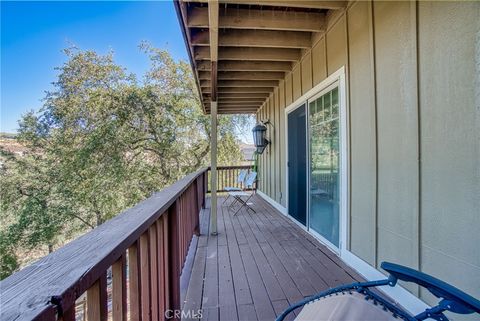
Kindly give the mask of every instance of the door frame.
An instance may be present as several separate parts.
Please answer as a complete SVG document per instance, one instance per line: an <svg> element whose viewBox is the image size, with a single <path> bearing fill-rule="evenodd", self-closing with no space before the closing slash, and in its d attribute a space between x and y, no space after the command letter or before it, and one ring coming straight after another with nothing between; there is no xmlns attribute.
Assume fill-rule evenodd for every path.
<svg viewBox="0 0 480 321"><path fill-rule="evenodd" d="M350 229L349 225L349 185L350 180L349 159L349 134L346 92L345 67L343 66L290 104L285 109L285 158L284 160L286 165L288 161L288 114L305 104L306 104L306 123L307 129L306 142L307 146L306 150L307 154L307 195L309 191L310 177L309 173L310 161L309 131L308 127L309 117L309 101L313 98L317 97L328 89L332 89L331 86L338 82L339 94L339 105L340 145L340 197L339 230L339 246L337 247L327 240L322 236L309 228L310 219L309 211L310 203L307 196L307 214L306 226L298 222L288 214L289 202L289 191L286 189L286 206L288 217L290 218L301 227L309 232L321 242L338 254L348 249ZM286 188L289 189L288 174L289 168L285 165Z"/></svg>

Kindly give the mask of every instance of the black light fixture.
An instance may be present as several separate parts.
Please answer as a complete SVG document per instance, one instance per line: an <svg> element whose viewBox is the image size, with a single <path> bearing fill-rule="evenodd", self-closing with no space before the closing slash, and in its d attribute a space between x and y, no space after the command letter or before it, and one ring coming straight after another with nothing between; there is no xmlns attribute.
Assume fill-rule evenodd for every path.
<svg viewBox="0 0 480 321"><path fill-rule="evenodd" d="M252 130L253 134L253 138L254 144L256 148L256 152L261 155L265 149L270 142L266 137L267 127L266 125L271 123L268 121L264 122L261 122L256 125Z"/></svg>

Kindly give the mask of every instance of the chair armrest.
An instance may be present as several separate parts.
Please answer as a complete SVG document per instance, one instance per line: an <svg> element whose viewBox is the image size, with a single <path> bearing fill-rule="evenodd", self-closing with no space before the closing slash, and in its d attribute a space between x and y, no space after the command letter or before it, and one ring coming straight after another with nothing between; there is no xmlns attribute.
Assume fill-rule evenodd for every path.
<svg viewBox="0 0 480 321"><path fill-rule="evenodd" d="M476 299L455 287L428 274L397 264L386 262L381 262L381 268L388 272L392 276L399 280L415 283L429 290L434 295L439 298L450 301L454 303L451 307L445 309L458 313L471 313L473 312L480 313L480 301Z"/></svg>

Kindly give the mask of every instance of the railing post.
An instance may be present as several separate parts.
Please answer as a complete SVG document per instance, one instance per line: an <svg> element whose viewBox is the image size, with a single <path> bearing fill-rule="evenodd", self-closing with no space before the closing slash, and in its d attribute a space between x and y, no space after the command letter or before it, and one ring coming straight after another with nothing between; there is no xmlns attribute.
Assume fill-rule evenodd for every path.
<svg viewBox="0 0 480 321"><path fill-rule="evenodd" d="M157 245L157 228L155 223L148 228L149 248L150 276L150 286L151 294L150 292L151 308L151 316L152 320L159 320L158 287L158 279L159 275L158 270L158 253L159 253Z"/></svg>
<svg viewBox="0 0 480 321"><path fill-rule="evenodd" d="M208 179L208 170L207 170L203 173L202 178L203 183L202 200L202 207L204 210L206 206L205 199L206 201L206 196L208 189L207 185Z"/></svg>
<svg viewBox="0 0 480 321"><path fill-rule="evenodd" d="M126 276L126 258L125 254L121 254L123 255L112 265L112 316L113 320L117 321L127 321L127 306L126 283L127 285Z"/></svg>
<svg viewBox="0 0 480 321"><path fill-rule="evenodd" d="M199 216L200 212L199 201L199 193L198 182L199 178L196 178L195 182L194 183L194 194L195 192L194 199L194 211L193 215L194 225L194 233L197 237L198 236L200 235L199 224Z"/></svg>
<svg viewBox="0 0 480 321"><path fill-rule="evenodd" d="M151 285L149 256L149 244L148 231L145 231L140 237L138 244L138 252L140 259L140 272L140 285L141 307L141 321L151 320L151 304L150 299Z"/></svg>
<svg viewBox="0 0 480 321"><path fill-rule="evenodd" d="M99 279L87 290L87 316L88 320L103 321L107 321L108 314L107 299L107 288L106 273L103 273Z"/></svg>
<svg viewBox="0 0 480 321"><path fill-rule="evenodd" d="M168 212L168 251L167 255L169 270L169 274L171 279L169 291L170 292L168 306L169 309L174 311L179 310L181 306L180 301L180 281L181 268L179 252L180 251L179 240L178 211L179 207L178 200L173 203ZM177 320L175 313L173 313L173 319Z"/></svg>
<svg viewBox="0 0 480 321"><path fill-rule="evenodd" d="M141 277L140 270L140 262L139 245L138 247L139 241L137 240L128 250L128 262L129 284L129 302L130 320L135 321L141 320L141 300L142 300L140 292Z"/></svg>

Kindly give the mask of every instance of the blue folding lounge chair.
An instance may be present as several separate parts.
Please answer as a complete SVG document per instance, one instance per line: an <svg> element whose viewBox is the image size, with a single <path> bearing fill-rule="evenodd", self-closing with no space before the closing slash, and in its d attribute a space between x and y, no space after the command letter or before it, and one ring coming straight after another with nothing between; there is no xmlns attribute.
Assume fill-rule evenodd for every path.
<svg viewBox="0 0 480 321"><path fill-rule="evenodd" d="M275 321L283 321L286 316L295 309L303 307L295 320L300 321L326 320L330 321L343 320L348 321L359 320L390 320L401 319L411 321L418 321L428 319L443 321L449 320L443 312L448 311L459 314L465 314L480 313L480 301L452 286L427 274L394 263L382 262L381 267L390 274L387 279L377 281L354 283L333 288L307 298L287 308ZM438 304L416 315L412 315L399 306L392 303L373 288L386 285L394 287L398 280L415 283L427 289L436 297L440 299Z"/></svg>
<svg viewBox="0 0 480 321"><path fill-rule="evenodd" d="M227 193L235 199L228 207L229 210L233 208L234 204L240 203L240 206L234 213L235 216L244 206L249 210L253 211L255 214L255 211L248 202L254 194L253 186L254 186L256 180L257 174L256 172L250 172L247 176L245 180L245 191L234 191ZM251 192L246 190L251 189ZM245 197L245 199L242 198Z"/></svg>
<svg viewBox="0 0 480 321"><path fill-rule="evenodd" d="M238 185L243 187L245 182L245 179L247 175L248 171L246 170L241 170L237 178L237 183ZM244 190L240 187L225 187L224 190L227 192L240 191ZM225 203L230 197L230 195L228 195L225 199L222 204L226 204Z"/></svg>

